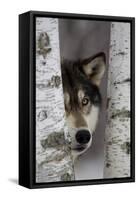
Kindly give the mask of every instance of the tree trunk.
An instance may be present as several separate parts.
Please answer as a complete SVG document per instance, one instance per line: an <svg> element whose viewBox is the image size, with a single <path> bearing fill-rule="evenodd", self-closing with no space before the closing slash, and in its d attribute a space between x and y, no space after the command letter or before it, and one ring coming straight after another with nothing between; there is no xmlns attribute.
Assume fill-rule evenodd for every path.
<svg viewBox="0 0 138 200"><path fill-rule="evenodd" d="M36 19L36 182L52 182L61 181L74 180L74 172L72 159L70 147L70 139L67 128L65 119L65 115L62 83L60 63L60 57L58 23L58 19L52 18L40 18L42 17Z"/></svg>
<svg viewBox="0 0 138 200"><path fill-rule="evenodd" d="M130 175L130 23L124 23L113 22L111 25L111 38L110 53L109 60L108 83L107 95L108 99L107 112L108 113L107 120L107 124L105 136L105 161L104 178L129 177Z"/></svg>

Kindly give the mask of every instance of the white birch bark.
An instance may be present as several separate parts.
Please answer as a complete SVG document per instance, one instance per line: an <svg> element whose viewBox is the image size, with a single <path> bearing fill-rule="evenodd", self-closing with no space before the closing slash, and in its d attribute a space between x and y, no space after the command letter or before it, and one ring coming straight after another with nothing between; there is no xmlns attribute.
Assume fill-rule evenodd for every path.
<svg viewBox="0 0 138 200"><path fill-rule="evenodd" d="M58 19L52 18L37 18L36 21L36 182L52 182L61 181L74 180L74 172L71 153L70 148L70 140L65 120L65 116L62 84L60 64L60 54L58 33Z"/></svg>
<svg viewBox="0 0 138 200"><path fill-rule="evenodd" d="M107 91L108 101L107 114L108 112L107 120L107 124L105 136L105 161L104 178L130 177L130 24L128 23L113 22L111 25L111 40L109 60L108 83L108 87Z"/></svg>

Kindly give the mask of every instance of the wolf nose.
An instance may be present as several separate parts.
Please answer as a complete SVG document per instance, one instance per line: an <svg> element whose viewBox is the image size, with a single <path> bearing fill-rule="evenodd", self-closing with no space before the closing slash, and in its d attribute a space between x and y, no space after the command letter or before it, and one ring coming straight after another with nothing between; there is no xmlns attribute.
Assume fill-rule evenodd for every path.
<svg viewBox="0 0 138 200"><path fill-rule="evenodd" d="M86 130L81 130L76 133L76 138L77 142L81 144L85 144L89 142L91 137L90 132Z"/></svg>

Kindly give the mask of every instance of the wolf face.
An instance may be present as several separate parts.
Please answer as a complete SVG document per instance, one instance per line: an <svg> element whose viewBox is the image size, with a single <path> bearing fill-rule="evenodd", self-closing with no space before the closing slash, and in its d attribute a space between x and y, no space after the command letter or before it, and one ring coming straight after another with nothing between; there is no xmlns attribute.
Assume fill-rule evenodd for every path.
<svg viewBox="0 0 138 200"><path fill-rule="evenodd" d="M66 119L71 137L71 146L72 154L74 159L79 155L83 153L91 146L92 140L92 136L95 130L98 119L99 112L101 103L101 95L99 90L99 86L105 70L105 53L100 53L96 55L89 58L73 62L74 61L63 60L62 65L62 77L63 83L64 99L66 115Z"/></svg>

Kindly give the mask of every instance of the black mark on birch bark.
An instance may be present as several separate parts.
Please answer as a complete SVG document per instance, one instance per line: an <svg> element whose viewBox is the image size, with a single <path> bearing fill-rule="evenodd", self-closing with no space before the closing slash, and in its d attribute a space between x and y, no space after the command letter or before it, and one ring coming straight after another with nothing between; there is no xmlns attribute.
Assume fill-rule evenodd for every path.
<svg viewBox="0 0 138 200"><path fill-rule="evenodd" d="M128 118L130 118L130 111L128 110L121 109L123 110L116 110L112 113L111 118L113 119L117 117Z"/></svg>
<svg viewBox="0 0 138 200"><path fill-rule="evenodd" d="M38 39L38 48L37 52L38 54L43 56L44 60L45 59L47 55L51 50L50 44L50 40L48 34L46 32L42 32L41 34L40 32L40 35ZM42 63L45 65L46 63L47 62Z"/></svg>
<svg viewBox="0 0 138 200"><path fill-rule="evenodd" d="M59 87L61 83L61 79L60 76L52 76L52 77L48 84L49 87L54 87L58 88Z"/></svg>
<svg viewBox="0 0 138 200"><path fill-rule="evenodd" d="M45 120L47 117L47 111L45 110L43 110L39 112L38 116L38 120L41 121Z"/></svg>
<svg viewBox="0 0 138 200"><path fill-rule="evenodd" d="M61 176L61 181L68 181L72 180L72 178L70 174L68 173L66 173Z"/></svg>
<svg viewBox="0 0 138 200"><path fill-rule="evenodd" d="M121 144L121 149L127 153L125 154L130 154L130 142L123 142L125 143Z"/></svg>
<svg viewBox="0 0 138 200"><path fill-rule="evenodd" d="M49 135L46 139L42 140L41 141L41 146L45 149L49 147L55 147L61 145L65 145L66 143L64 135L64 132L53 132L53 133Z"/></svg>
<svg viewBox="0 0 138 200"><path fill-rule="evenodd" d="M117 83L115 80L114 85L119 84L126 83L131 81L130 78L126 78L128 79L125 79L121 81L117 81Z"/></svg>
<svg viewBox="0 0 138 200"><path fill-rule="evenodd" d="M111 98L108 97L107 100L106 105L106 109L110 108L109 107L109 105Z"/></svg>
<svg viewBox="0 0 138 200"><path fill-rule="evenodd" d="M116 55L121 55L122 56L127 55L127 53L123 51L119 51L121 52L116 53Z"/></svg>
<svg viewBox="0 0 138 200"><path fill-rule="evenodd" d="M106 167L108 168L112 165L110 163L106 163Z"/></svg>

